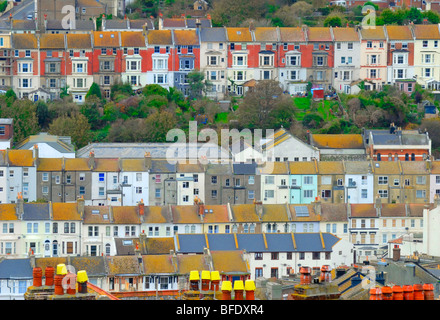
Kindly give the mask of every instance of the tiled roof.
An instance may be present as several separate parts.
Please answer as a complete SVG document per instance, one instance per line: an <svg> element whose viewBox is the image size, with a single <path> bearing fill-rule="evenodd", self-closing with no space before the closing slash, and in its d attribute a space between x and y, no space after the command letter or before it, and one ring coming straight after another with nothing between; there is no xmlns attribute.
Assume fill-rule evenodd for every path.
<svg viewBox="0 0 440 320"><path fill-rule="evenodd" d="M171 30L149 30L147 34L147 41L149 45L172 45L172 37Z"/></svg>
<svg viewBox="0 0 440 320"><path fill-rule="evenodd" d="M191 271L196 270L209 270L209 267L204 256L202 255L177 255L178 273L181 274L189 274Z"/></svg>
<svg viewBox="0 0 440 320"><path fill-rule="evenodd" d="M390 25L386 25L388 26L385 26L389 41L390 40L414 40L411 30L409 26Z"/></svg>
<svg viewBox="0 0 440 320"><path fill-rule="evenodd" d="M401 172L399 162L391 161L373 161L373 166L374 174L379 175L388 175L392 174L393 175L402 173Z"/></svg>
<svg viewBox="0 0 440 320"><path fill-rule="evenodd" d="M112 256L110 257L106 257L106 264L108 268L108 274L117 276L130 275L139 275L141 272L137 257L133 256Z"/></svg>
<svg viewBox="0 0 440 320"><path fill-rule="evenodd" d="M163 20L163 27L166 28L186 28L185 19L181 18L166 18L164 19Z"/></svg>
<svg viewBox="0 0 440 320"><path fill-rule="evenodd" d="M33 166L33 151L31 150L7 150L7 154L9 161L9 165L14 166L18 166L29 167Z"/></svg>
<svg viewBox="0 0 440 320"><path fill-rule="evenodd" d="M93 34L94 44L95 47L118 47L120 46L119 41L119 32L113 31L95 31L91 34Z"/></svg>
<svg viewBox="0 0 440 320"><path fill-rule="evenodd" d="M227 27L226 29L229 43L230 42L251 42L253 41L251 33L249 29L250 28L239 28Z"/></svg>
<svg viewBox="0 0 440 320"><path fill-rule="evenodd" d="M44 274L44 270L48 267L53 267L55 270L56 272L56 268L58 264L63 264L67 265L68 263L67 257L46 257L42 258L37 258L35 259L35 263L36 267L38 267L42 268ZM78 271L80 270L75 270Z"/></svg>
<svg viewBox="0 0 440 320"><path fill-rule="evenodd" d="M16 204L11 204L0 204L0 221L16 220L18 219L16 215Z"/></svg>
<svg viewBox="0 0 440 320"><path fill-rule="evenodd" d="M70 33L66 35L67 47L69 49L91 49L92 47L92 41L91 34L87 33L83 34L72 34Z"/></svg>
<svg viewBox="0 0 440 320"><path fill-rule="evenodd" d="M65 49L65 35L63 34L42 34L40 37L40 48L43 49Z"/></svg>
<svg viewBox="0 0 440 320"><path fill-rule="evenodd" d="M372 168L371 167L372 165L370 161L346 161L344 165L345 165L345 170L346 174L364 174L364 175L372 172Z"/></svg>
<svg viewBox="0 0 440 320"><path fill-rule="evenodd" d="M178 162L177 165L177 173L199 173L204 172L204 169L202 164L200 163L195 164L189 163L184 163Z"/></svg>
<svg viewBox="0 0 440 320"><path fill-rule="evenodd" d="M432 161L431 164L431 174L440 174L440 161Z"/></svg>
<svg viewBox="0 0 440 320"><path fill-rule="evenodd" d="M200 213L204 212L203 221L206 223L225 223L229 222L228 212L227 207L226 205L202 205L204 206L200 206Z"/></svg>
<svg viewBox="0 0 440 320"><path fill-rule="evenodd" d="M13 34L12 36L13 48L18 49L36 49L38 48L38 44L36 36L33 34L28 33L24 33L22 34Z"/></svg>
<svg viewBox="0 0 440 320"><path fill-rule="evenodd" d="M429 174L428 168L428 164L424 161L401 161L402 170L404 175L408 174L419 175Z"/></svg>
<svg viewBox="0 0 440 320"><path fill-rule="evenodd" d="M60 221L79 221L81 220L81 216L79 212L78 213L78 208L77 203L67 203L53 202L52 205L53 216L53 220Z"/></svg>
<svg viewBox="0 0 440 320"><path fill-rule="evenodd" d="M354 42L359 41L359 36L355 29L353 28L349 28L343 27L345 28L339 28L337 27L332 29L335 41L345 42L344 41L350 42Z"/></svg>
<svg viewBox="0 0 440 320"><path fill-rule="evenodd" d="M364 149L363 138L361 134L314 134L310 137L312 137L311 144L316 147L322 149Z"/></svg>
<svg viewBox="0 0 440 320"><path fill-rule="evenodd" d="M380 27L370 28L364 28L360 30L362 40L386 40L386 37L385 32L382 26L378 26Z"/></svg>
<svg viewBox="0 0 440 320"><path fill-rule="evenodd" d="M386 203L388 204L382 204L381 209L381 216L384 217L405 217L406 215L406 205L404 204L392 204Z"/></svg>
<svg viewBox="0 0 440 320"><path fill-rule="evenodd" d="M65 158L64 161L64 167L66 171L90 171L90 168L88 164L88 159L84 158Z"/></svg>
<svg viewBox="0 0 440 320"><path fill-rule="evenodd" d="M177 272L176 267L173 263L171 255L160 255L150 254L142 256L143 262L144 270L143 270L146 275L155 274L172 274Z"/></svg>
<svg viewBox="0 0 440 320"><path fill-rule="evenodd" d="M200 218L198 214L198 206L194 205L187 205L183 206L172 206L173 222L178 224L179 223L201 223Z"/></svg>
<svg viewBox="0 0 440 320"><path fill-rule="evenodd" d="M280 221L285 222L289 220L287 210L287 206L284 204L272 204L268 205L263 205L263 214L261 220L265 222L273 222Z"/></svg>
<svg viewBox="0 0 440 320"><path fill-rule="evenodd" d="M255 205L253 204L240 204L238 205L231 205L231 209L233 213L234 221L239 223L242 222L255 222L259 221L259 218L255 210Z"/></svg>
<svg viewBox="0 0 440 320"><path fill-rule="evenodd" d="M423 217L423 213L424 209L428 209L430 210L434 209L434 204L408 204L409 212L409 216L414 217Z"/></svg>
<svg viewBox="0 0 440 320"><path fill-rule="evenodd" d="M119 163L118 159L95 159L95 166L94 171L97 172L119 172Z"/></svg>
<svg viewBox="0 0 440 320"><path fill-rule="evenodd" d="M83 223L86 224L108 224L112 221L110 221L110 216L109 207L107 206L85 206L84 213L84 218Z"/></svg>
<svg viewBox="0 0 440 320"><path fill-rule="evenodd" d="M174 239L175 238L171 237L155 238L147 237L146 242L146 252L149 254L166 254L170 253L170 250L175 250Z"/></svg>
<svg viewBox="0 0 440 320"><path fill-rule="evenodd" d="M113 216L113 220L115 224L140 224L140 218L138 214L138 207L136 206L116 206L112 207Z"/></svg>
<svg viewBox="0 0 440 320"><path fill-rule="evenodd" d="M194 30L173 30L174 38L174 44L177 45L191 45L195 46L199 45L199 39L196 31Z"/></svg>
<svg viewBox="0 0 440 320"><path fill-rule="evenodd" d="M169 209L169 206L145 206L144 212L145 218L145 223L171 223L171 214L168 209Z"/></svg>
<svg viewBox="0 0 440 320"><path fill-rule="evenodd" d="M354 217L377 217L377 213L374 204L349 204L351 207L351 216Z"/></svg>
<svg viewBox="0 0 440 320"><path fill-rule="evenodd" d="M428 39L438 39L440 38L440 34L439 27L437 24L430 24L426 25L422 24L415 24L417 25L412 25L416 39L421 39L419 40Z"/></svg>
<svg viewBox="0 0 440 320"><path fill-rule="evenodd" d="M89 277L97 277L106 275L105 262L105 258L101 256L80 257L70 256L70 264L74 267L77 272L84 269Z"/></svg>
<svg viewBox="0 0 440 320"><path fill-rule="evenodd" d="M150 168L145 168L145 160L143 159L121 159L121 163L122 171L129 172L145 172Z"/></svg>
<svg viewBox="0 0 440 320"><path fill-rule="evenodd" d="M308 205L306 204L290 204L288 205L292 219L292 221L298 221L296 222L307 221L319 221L321 220L321 216L315 212L315 208L313 203ZM308 211L308 215L302 214L297 214L297 207L306 207ZM305 209L300 209L303 210Z"/></svg>
<svg viewBox="0 0 440 320"><path fill-rule="evenodd" d="M347 215L347 204L342 203L342 204L321 203L321 212L320 219L321 217L321 222L326 222L335 221L339 222L348 220Z"/></svg>
<svg viewBox="0 0 440 320"><path fill-rule="evenodd" d="M278 35L277 28L271 27L256 27L254 31L255 39L255 41L260 42L268 42L275 43L279 41L278 39Z"/></svg>
<svg viewBox="0 0 440 320"><path fill-rule="evenodd" d="M132 31L126 31L120 33L121 39L121 46L124 47L144 47L146 46L145 39L142 32Z"/></svg>
<svg viewBox="0 0 440 320"><path fill-rule="evenodd" d="M63 161L63 159L59 158L41 158L38 160L38 164L37 171L62 171Z"/></svg>
<svg viewBox="0 0 440 320"><path fill-rule="evenodd" d="M308 37L308 41L331 41L333 40L331 34L330 28L328 27L309 27L307 33Z"/></svg>
<svg viewBox="0 0 440 320"><path fill-rule="evenodd" d="M338 161L318 161L318 168L319 174L344 174L344 171L342 162Z"/></svg>
<svg viewBox="0 0 440 320"><path fill-rule="evenodd" d="M242 256L242 251L211 251L212 260L213 262L213 266L214 270L218 270L221 274L234 273L248 273L249 271L245 262Z"/></svg>
<svg viewBox="0 0 440 320"><path fill-rule="evenodd" d="M279 29L280 31L280 41L284 43L295 42L302 42L306 40L305 34L304 34L303 30L299 27L284 27Z"/></svg>
<svg viewBox="0 0 440 320"><path fill-rule="evenodd" d="M261 175L266 174L266 175L277 174L289 174L288 167L288 163L286 162L266 162L262 165L257 167L257 173Z"/></svg>
<svg viewBox="0 0 440 320"><path fill-rule="evenodd" d="M296 174L300 175L305 174L317 174L317 166L316 166L314 161L297 161L295 162L289 162L289 170L290 174Z"/></svg>

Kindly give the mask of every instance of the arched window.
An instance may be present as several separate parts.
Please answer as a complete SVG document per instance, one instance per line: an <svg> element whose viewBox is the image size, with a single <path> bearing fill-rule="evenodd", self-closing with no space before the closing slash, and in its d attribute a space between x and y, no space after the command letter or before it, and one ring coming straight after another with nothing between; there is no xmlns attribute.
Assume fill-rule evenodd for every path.
<svg viewBox="0 0 440 320"><path fill-rule="evenodd" d="M411 161L415 161L415 155L413 152L411 155Z"/></svg>
<svg viewBox="0 0 440 320"><path fill-rule="evenodd" d="M405 161L409 161L409 155L407 152L405 155Z"/></svg>
<svg viewBox="0 0 440 320"><path fill-rule="evenodd" d="M392 155L390 152L388 156L388 161L392 161Z"/></svg>
<svg viewBox="0 0 440 320"><path fill-rule="evenodd" d="M105 251L107 256L110 256L111 250L111 246L108 242L105 246Z"/></svg>
<svg viewBox="0 0 440 320"><path fill-rule="evenodd" d="M186 234L189 233L190 229L189 225L186 225L185 228L185 232Z"/></svg>
<svg viewBox="0 0 440 320"><path fill-rule="evenodd" d="M377 161L381 161L381 154L379 153L377 153Z"/></svg>
<svg viewBox="0 0 440 320"><path fill-rule="evenodd" d="M398 161L398 155L397 152L394 156L394 161Z"/></svg>

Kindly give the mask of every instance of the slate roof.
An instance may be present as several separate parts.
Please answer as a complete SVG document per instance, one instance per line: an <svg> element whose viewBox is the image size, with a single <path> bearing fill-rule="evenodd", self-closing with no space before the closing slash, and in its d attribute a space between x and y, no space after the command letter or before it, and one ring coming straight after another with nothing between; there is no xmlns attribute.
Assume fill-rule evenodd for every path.
<svg viewBox="0 0 440 320"><path fill-rule="evenodd" d="M176 164L172 164L170 163L166 160L152 160L152 164L151 168L150 173L176 173Z"/></svg>
<svg viewBox="0 0 440 320"><path fill-rule="evenodd" d="M33 279L33 270L30 264L30 259L6 259L0 262L0 279Z"/></svg>
<svg viewBox="0 0 440 320"><path fill-rule="evenodd" d="M22 215L23 220L49 220L51 219L49 209L49 204L47 203L24 203L23 206L23 217Z"/></svg>
<svg viewBox="0 0 440 320"><path fill-rule="evenodd" d="M75 23L75 29L73 30L80 31L93 31L95 30L95 26L92 20L76 20ZM64 31L67 30L63 28L61 20L47 20L47 24L46 29L48 31Z"/></svg>
<svg viewBox="0 0 440 320"><path fill-rule="evenodd" d="M365 133L366 133L365 137L370 137L369 144L376 145L393 145L391 146L400 145L404 146L407 145L416 145L427 146L429 143L429 137L424 133L418 133L418 131L413 131L407 130L401 131L401 134L395 133L389 133L389 130L366 130Z"/></svg>
<svg viewBox="0 0 440 320"><path fill-rule="evenodd" d="M198 20L200 24L200 28L208 28L212 27L211 19L203 18L197 18L199 19L191 18L186 18L186 27L188 28L192 28L192 29L197 27L197 20Z"/></svg>
<svg viewBox="0 0 440 320"><path fill-rule="evenodd" d="M122 238L116 237L114 238L116 250L118 256L127 255L134 255L135 253L136 244L140 242L139 238Z"/></svg>
<svg viewBox="0 0 440 320"><path fill-rule="evenodd" d="M203 253L203 249L209 247L212 251L219 250L229 251L238 250L245 250L248 252L331 252L332 247L341 239L329 233L259 233L257 234L180 234L176 235L176 240L180 245L175 249L181 253Z"/></svg>
<svg viewBox="0 0 440 320"><path fill-rule="evenodd" d="M188 158L193 159L198 158L199 153L200 154L206 155L208 159L212 158L217 159L224 157L229 158L229 152L214 144L198 143L197 145L190 143L186 144L170 143L91 143L77 151L77 158L89 157L90 150L95 152L95 158L112 158L116 157L123 158L144 158L146 152L149 152L152 159L165 159L169 158L184 159Z"/></svg>
<svg viewBox="0 0 440 320"><path fill-rule="evenodd" d="M200 33L200 35L201 41L206 42L225 42L227 41L226 32L224 28L222 27L214 27L212 28L201 28Z"/></svg>
<svg viewBox="0 0 440 320"><path fill-rule="evenodd" d="M52 135L47 133L43 132L36 135L32 135L20 142L16 147L16 149L24 149L28 150L32 148L36 144L41 143L45 143L56 150L61 153L70 153L74 152L74 146L60 136Z"/></svg>
<svg viewBox="0 0 440 320"><path fill-rule="evenodd" d="M257 164L255 163L234 163L233 166L233 173L236 175L254 175L256 174Z"/></svg>
<svg viewBox="0 0 440 320"><path fill-rule="evenodd" d="M206 165L206 169L205 173L208 175L231 175L232 173L232 167L230 163L222 164L214 164L210 163Z"/></svg>

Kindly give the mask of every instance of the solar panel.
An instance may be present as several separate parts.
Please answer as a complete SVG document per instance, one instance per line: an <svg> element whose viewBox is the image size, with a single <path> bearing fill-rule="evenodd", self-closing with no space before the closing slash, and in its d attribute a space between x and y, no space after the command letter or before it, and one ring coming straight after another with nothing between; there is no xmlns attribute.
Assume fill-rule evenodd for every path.
<svg viewBox="0 0 440 320"><path fill-rule="evenodd" d="M306 206L295 206L295 211L297 216L309 216L309 214L308 207Z"/></svg>

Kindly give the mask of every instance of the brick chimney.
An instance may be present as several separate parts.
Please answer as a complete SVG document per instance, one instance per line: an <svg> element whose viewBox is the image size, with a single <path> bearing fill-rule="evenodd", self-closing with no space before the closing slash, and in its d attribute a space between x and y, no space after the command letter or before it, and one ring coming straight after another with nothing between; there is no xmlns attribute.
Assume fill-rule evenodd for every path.
<svg viewBox="0 0 440 320"><path fill-rule="evenodd" d="M321 215L322 209L321 200L319 196L315 198L314 206L315 214Z"/></svg>
<svg viewBox="0 0 440 320"><path fill-rule="evenodd" d="M82 195L81 197L77 199L77 210L80 215L81 219L83 219L84 215L85 203L85 201Z"/></svg>
<svg viewBox="0 0 440 320"><path fill-rule="evenodd" d="M150 152L145 152L144 157L144 165L147 170L151 169L152 165L152 160Z"/></svg>
<svg viewBox="0 0 440 320"><path fill-rule="evenodd" d="M375 204L374 206L376 210L377 216L380 217L381 215L382 204L381 199L379 195L377 195L375 200Z"/></svg>
<svg viewBox="0 0 440 320"><path fill-rule="evenodd" d="M89 157L88 164L90 169L92 170L94 169L96 164L95 161L95 156L94 151L92 151L89 153Z"/></svg>
<svg viewBox="0 0 440 320"><path fill-rule="evenodd" d="M18 220L21 220L24 212L24 202L23 197L20 191L17 196L16 213L16 217L17 215Z"/></svg>

